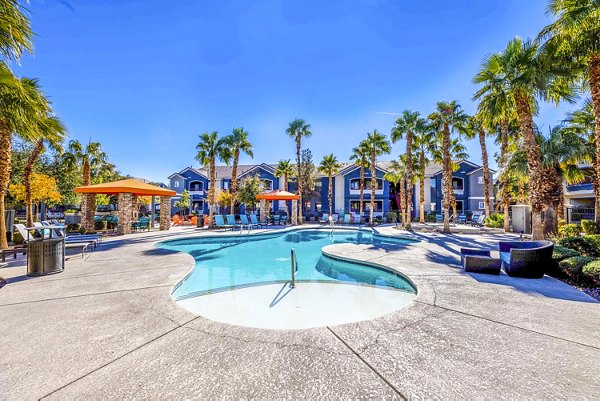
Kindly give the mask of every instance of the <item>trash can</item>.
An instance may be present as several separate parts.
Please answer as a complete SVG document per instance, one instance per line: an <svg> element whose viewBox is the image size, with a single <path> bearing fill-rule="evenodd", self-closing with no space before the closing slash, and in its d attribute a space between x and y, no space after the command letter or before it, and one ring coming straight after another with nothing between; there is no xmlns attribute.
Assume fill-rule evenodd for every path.
<svg viewBox="0 0 600 401"><path fill-rule="evenodd" d="M196 223L197 228L202 228L204 227L205 215L199 215L197 219L197 225Z"/></svg>
<svg viewBox="0 0 600 401"><path fill-rule="evenodd" d="M41 276L63 272L64 268L65 256L64 237L60 236L52 236L53 229L44 229L41 238L29 240L27 252L27 272L28 276ZM37 228L28 228L29 231L39 229Z"/></svg>

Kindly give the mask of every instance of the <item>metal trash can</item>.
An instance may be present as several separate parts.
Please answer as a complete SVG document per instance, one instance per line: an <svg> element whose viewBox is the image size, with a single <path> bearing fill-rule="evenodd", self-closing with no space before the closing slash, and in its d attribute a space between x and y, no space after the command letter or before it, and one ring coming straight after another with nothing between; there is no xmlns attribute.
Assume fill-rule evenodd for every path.
<svg viewBox="0 0 600 401"><path fill-rule="evenodd" d="M27 272L28 276L40 276L58 273L64 271L65 255L64 237L60 236L53 237L51 233L55 230L46 229L41 232L50 232L50 234L44 234L41 238L29 240L27 252ZM39 229L37 228L28 228L29 231Z"/></svg>
<svg viewBox="0 0 600 401"><path fill-rule="evenodd" d="M203 215L198 215L197 220L196 228L202 228L204 227L205 215L201 214Z"/></svg>

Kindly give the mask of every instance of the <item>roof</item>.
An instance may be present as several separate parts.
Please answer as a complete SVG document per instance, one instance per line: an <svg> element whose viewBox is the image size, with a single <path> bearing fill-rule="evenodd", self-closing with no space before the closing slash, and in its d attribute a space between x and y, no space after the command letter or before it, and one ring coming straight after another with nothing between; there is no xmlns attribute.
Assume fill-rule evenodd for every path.
<svg viewBox="0 0 600 401"><path fill-rule="evenodd" d="M129 193L140 196L172 196L177 195L175 191L170 190L142 182L135 179L127 179L108 183L97 184L86 186L82 186L75 188L75 193L109 194Z"/></svg>
<svg viewBox="0 0 600 401"><path fill-rule="evenodd" d="M255 199L262 200L299 200L299 195L295 194L282 190L276 190L260 194Z"/></svg>

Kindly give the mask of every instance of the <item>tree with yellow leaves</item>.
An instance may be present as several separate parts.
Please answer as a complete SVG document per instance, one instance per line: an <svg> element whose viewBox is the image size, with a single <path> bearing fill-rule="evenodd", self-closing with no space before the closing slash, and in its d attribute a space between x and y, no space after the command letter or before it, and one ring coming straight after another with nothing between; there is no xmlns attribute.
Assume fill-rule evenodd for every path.
<svg viewBox="0 0 600 401"><path fill-rule="evenodd" d="M9 192L15 197L17 201L26 203L27 208L29 209L34 203L45 202L52 204L61 200L61 196L59 192L55 178L49 176L44 174L36 173L32 173L30 178L31 184L31 191L30 204L27 204L27 199L25 185L21 184L13 184L9 186Z"/></svg>

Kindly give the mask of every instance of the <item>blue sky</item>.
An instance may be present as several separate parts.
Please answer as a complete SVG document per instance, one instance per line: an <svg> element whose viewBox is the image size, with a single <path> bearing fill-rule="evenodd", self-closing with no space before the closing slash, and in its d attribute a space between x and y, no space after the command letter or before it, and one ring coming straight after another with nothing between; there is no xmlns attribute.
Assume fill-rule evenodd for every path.
<svg viewBox="0 0 600 401"><path fill-rule="evenodd" d="M388 135L398 112L412 108L427 116L439 100L458 100L468 112L474 112L472 78L485 54L501 50L513 36L534 36L548 21L544 14L546 0L395 1L391 0L324 1L202 1L180 2L152 0L31 0L32 25L37 35L35 56L23 59L16 73L39 78L69 130L72 139L101 141L110 158L123 173L159 181L189 165L198 165L194 158L199 133L216 130L225 135L238 125L246 128L255 147L255 162L271 162L294 157L294 144L284 132L289 121L302 117L312 125L313 136L305 141L318 162L322 155L333 152L341 160L347 160L350 150L374 128ZM558 123L572 106L542 106L537 122L545 126ZM480 164L480 150L475 140L467 143L471 160ZM396 143L388 160L403 152L404 143Z"/></svg>

